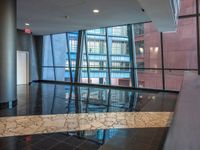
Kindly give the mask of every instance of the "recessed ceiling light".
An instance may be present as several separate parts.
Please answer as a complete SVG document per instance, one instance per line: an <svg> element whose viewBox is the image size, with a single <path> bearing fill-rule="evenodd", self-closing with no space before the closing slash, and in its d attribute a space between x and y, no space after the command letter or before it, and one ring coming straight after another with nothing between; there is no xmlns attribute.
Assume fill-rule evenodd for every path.
<svg viewBox="0 0 200 150"><path fill-rule="evenodd" d="M25 23L26 26L30 26L30 24L29 23Z"/></svg>
<svg viewBox="0 0 200 150"><path fill-rule="evenodd" d="M93 12L93 13L98 14L99 12L99 10L98 9L94 9Z"/></svg>

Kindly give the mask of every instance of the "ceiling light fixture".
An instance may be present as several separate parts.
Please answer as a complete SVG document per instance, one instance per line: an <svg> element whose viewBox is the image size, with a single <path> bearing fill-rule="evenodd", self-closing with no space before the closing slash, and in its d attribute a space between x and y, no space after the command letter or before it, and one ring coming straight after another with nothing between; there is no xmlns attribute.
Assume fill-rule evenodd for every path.
<svg viewBox="0 0 200 150"><path fill-rule="evenodd" d="M29 23L25 23L26 26L30 26L30 24Z"/></svg>
<svg viewBox="0 0 200 150"><path fill-rule="evenodd" d="M94 9L93 12L93 13L98 14L100 11L98 9Z"/></svg>

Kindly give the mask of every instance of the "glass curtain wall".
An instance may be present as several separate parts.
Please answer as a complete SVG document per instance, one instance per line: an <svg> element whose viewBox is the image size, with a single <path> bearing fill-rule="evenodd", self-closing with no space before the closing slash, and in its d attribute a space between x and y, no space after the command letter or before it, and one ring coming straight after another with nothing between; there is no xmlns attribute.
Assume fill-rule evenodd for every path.
<svg viewBox="0 0 200 150"><path fill-rule="evenodd" d="M198 48L197 35L199 36L197 32L197 18L199 15L196 11L196 0L181 0L180 17L179 15L178 26L176 32L172 32L160 33L155 29L152 23L146 23L134 25L135 29L135 38L136 56L138 80L138 86L141 87L157 89L176 90L180 90L183 79L184 73L186 71L192 71L197 73L198 69L197 56ZM164 46L161 48L161 44Z"/></svg>
<svg viewBox="0 0 200 150"><path fill-rule="evenodd" d="M129 42L128 35L127 26L117 26L119 27L114 27L108 28L108 44L111 44L108 46L110 49L110 59L111 81L111 85L130 86L131 86L131 78L130 73L131 75L130 62L130 55Z"/></svg>
<svg viewBox="0 0 200 150"><path fill-rule="evenodd" d="M77 68L76 61L78 42L78 32L44 36L43 55L43 80L50 80L74 82L75 74L75 70L78 69L81 78L79 82L93 84L112 85L132 87L132 83L137 82L138 87L143 88L175 90L180 90L183 78L184 72L189 70L197 73L198 69L197 51L199 51L199 42L197 42L199 32L197 24L199 24L197 10L196 0L181 0L181 7L177 30L176 32L159 33L151 22L147 23L140 23L132 25L134 30L133 32L134 37L131 37L127 29L128 25L97 29L85 31L84 38L84 45L81 49L81 67ZM134 39L133 47L130 47L130 38ZM134 80L130 77L132 72L136 73ZM135 54L135 60L131 63L132 54Z"/></svg>
<svg viewBox="0 0 200 150"><path fill-rule="evenodd" d="M55 80L55 74L53 62L53 56L52 52L51 37L49 36L44 36L43 39L43 66L42 70L43 68L43 72L42 79L45 80Z"/></svg>
<svg viewBox="0 0 200 150"><path fill-rule="evenodd" d="M67 59L66 57L66 60L70 60L65 63L69 63L71 68L71 77L72 75L71 79L73 83L75 78L76 62L77 51L78 43L78 33L76 32L72 33L67 33L67 39L66 39L68 43L68 54L69 52L68 56L69 58Z"/></svg>
<svg viewBox="0 0 200 150"><path fill-rule="evenodd" d="M112 85L131 86L130 75L130 53L128 45L128 43L127 26L118 26L120 27L105 28L90 30L86 31L85 44L83 48L82 62L81 81L82 83L86 83L97 84L107 85L111 84ZM111 83L108 83L110 79ZM88 66L88 71L87 69Z"/></svg>
<svg viewBox="0 0 200 150"><path fill-rule="evenodd" d="M100 84L109 85L108 76L108 68L107 55L106 36L106 32L105 28L101 28L103 29L89 30L86 33L86 44L88 56L88 60L89 74L90 79L89 79L91 84Z"/></svg>
<svg viewBox="0 0 200 150"><path fill-rule="evenodd" d="M143 88L163 89L162 75L162 72L160 68L162 67L161 54L161 45L160 34L157 30L153 25L152 23L146 23L144 24L138 24L134 26L135 27L135 44L136 58L136 62L137 66L136 69L138 80L138 87Z"/></svg>
<svg viewBox="0 0 200 150"><path fill-rule="evenodd" d="M78 38L78 33L74 32L76 33L66 33L50 35L47 35L43 37L44 42L43 47L43 74L42 76L43 80L53 80L60 81L73 82L74 80L76 65L76 58Z"/></svg>

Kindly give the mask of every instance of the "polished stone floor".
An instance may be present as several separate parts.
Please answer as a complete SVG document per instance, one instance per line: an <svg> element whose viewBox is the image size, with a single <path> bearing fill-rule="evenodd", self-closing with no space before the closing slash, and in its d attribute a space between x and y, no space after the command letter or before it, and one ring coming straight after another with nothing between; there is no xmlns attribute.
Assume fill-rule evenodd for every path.
<svg viewBox="0 0 200 150"><path fill-rule="evenodd" d="M75 149L96 150L100 148L102 150L118 150L122 149L127 150L131 149L146 150L154 150L162 149L162 145L172 118L173 113L177 98L177 94L173 93L142 91L119 90L102 88L86 87L46 84L36 84L36 83L29 86L18 86L18 103L16 107L8 109L0 110L1 124L0 130L3 133L0 139L0 149L12 150L25 149L34 149L39 150L54 149L58 150L61 149L66 150ZM76 130L69 130L62 125L61 130L49 129L50 132L30 132L30 135L24 134L26 130L22 131L27 125L35 124L32 118L40 119L44 115L56 117L61 117L61 123L64 119L66 124L66 116L70 115L71 116L75 115L78 119L75 121L70 120L72 125L78 123L81 115L86 117L82 118L92 118L88 116L104 116L105 119L111 117L108 121L104 121L106 125L112 120L111 125L116 125L103 128L97 124L98 118L89 121L84 126L89 124L94 128L79 128ZM16 120L18 120L16 129L14 124L10 125L9 119L11 121L14 116ZM112 119L113 114L119 118L125 117L127 119L118 121ZM53 122L56 122L51 120L50 124L54 124L59 126L60 125ZM21 134L15 134L17 129L19 129ZM132 117L133 121L129 118L126 117L128 116ZM129 120L129 124L127 124L126 120ZM25 117L25 120L19 117ZM97 127L92 125L96 123ZM148 121L150 117L152 121ZM43 121L40 125L44 125ZM161 119L155 118L160 117Z"/></svg>

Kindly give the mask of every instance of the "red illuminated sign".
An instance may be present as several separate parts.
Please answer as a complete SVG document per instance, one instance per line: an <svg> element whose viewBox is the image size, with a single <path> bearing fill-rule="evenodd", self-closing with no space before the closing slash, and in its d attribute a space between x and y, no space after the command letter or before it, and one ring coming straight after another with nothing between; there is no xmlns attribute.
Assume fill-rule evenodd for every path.
<svg viewBox="0 0 200 150"><path fill-rule="evenodd" d="M26 32L24 33L31 34L32 33L31 29L27 28L26 27L24 31Z"/></svg>

